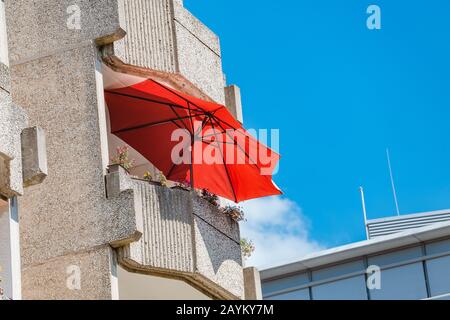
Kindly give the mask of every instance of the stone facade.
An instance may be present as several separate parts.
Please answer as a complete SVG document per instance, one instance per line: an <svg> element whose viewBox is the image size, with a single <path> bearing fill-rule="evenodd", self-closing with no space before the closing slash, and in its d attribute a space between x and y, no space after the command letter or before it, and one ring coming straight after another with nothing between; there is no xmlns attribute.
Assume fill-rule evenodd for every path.
<svg viewBox="0 0 450 320"><path fill-rule="evenodd" d="M22 158L21 149L21 131L26 128L28 122L26 114L23 109L13 103L9 94L10 88L8 67L0 62L0 79L4 79L0 81L0 108L1 112L0 123L0 193L5 196L10 197L23 194Z"/></svg>
<svg viewBox="0 0 450 320"><path fill-rule="evenodd" d="M117 56L125 63L140 67L179 75L191 82L203 92L217 102L225 104L224 91L225 83L222 68L219 38L198 20L176 0L123 0L121 13L125 31L127 32L127 37L115 44Z"/></svg>
<svg viewBox="0 0 450 320"><path fill-rule="evenodd" d="M37 127L28 128L28 118L26 112L13 101L10 94L11 89L6 28L4 1L0 0L0 288L4 296L0 298L15 299L21 299L21 267L19 233L19 218L17 204L17 198L24 193L24 188L41 183L45 179L47 172L45 134L41 128Z"/></svg>
<svg viewBox="0 0 450 320"><path fill-rule="evenodd" d="M234 86L226 88L222 70L219 38L187 11L180 0L24 0L18 1L0 0L4 4L8 39L8 50L0 50L2 59L9 56L9 68L0 62L0 194L10 197L22 194L24 185L30 188L19 199L20 215L20 244L22 264L22 291L24 299L115 299L119 297L116 271L119 264L132 272L181 279L213 298L240 299L244 297L244 285L238 225L189 192L155 187L132 180L120 170L108 171L109 158L106 107L104 102L102 64L107 64L115 70L126 73L151 76L187 93L224 104L242 121L239 89ZM68 281L72 272L79 273L81 284L71 287Z"/></svg>
<svg viewBox="0 0 450 320"><path fill-rule="evenodd" d="M127 268L150 274L157 274L168 277L186 280L194 286L215 298L236 299L243 297L243 281L239 226L237 222L219 212L219 210L192 192L178 188L170 188L140 180L131 180L121 169L122 173L114 172L107 176L108 186L108 195L114 196L119 193L114 191L120 185L132 187L136 196L140 198L142 206L141 214L144 232L140 240L119 248L119 261Z"/></svg>
<svg viewBox="0 0 450 320"><path fill-rule="evenodd" d="M65 281L55 282L54 286L35 286L34 284L56 281L53 266L61 265L60 270L73 266L80 266L82 279L89 276L91 283L97 283L95 297L101 299L111 299L115 297L113 282L113 275L98 271L112 270L114 262L113 251L104 249L110 243L133 241L141 235L135 220L133 193L125 191L120 199L110 201L106 198L104 180L105 169L100 137L99 110L102 89L101 76L97 70L98 62L96 41L103 39L113 39L120 30L116 6L112 5L114 1L79 1L80 12L90 13L83 17L81 30L73 30L66 27L67 14L66 9L73 2L61 1L57 4L53 1L7 1L6 6L10 57L15 57L10 61L12 77L12 94L14 101L21 104L28 113L30 123L41 125L47 133L49 177L41 186L31 188L20 201L21 211L21 250L24 282L23 287L24 298L91 298L93 294L86 289L84 295L76 290L68 290ZM36 12L45 12L45 18L40 17ZM35 32L41 28L47 32ZM65 272L59 279L66 277Z"/></svg>

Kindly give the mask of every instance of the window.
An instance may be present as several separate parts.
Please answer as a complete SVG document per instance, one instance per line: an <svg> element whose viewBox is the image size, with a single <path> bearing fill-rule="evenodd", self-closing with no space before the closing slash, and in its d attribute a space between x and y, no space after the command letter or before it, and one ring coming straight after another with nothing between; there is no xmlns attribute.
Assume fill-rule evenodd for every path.
<svg viewBox="0 0 450 320"><path fill-rule="evenodd" d="M405 262L409 260L415 259L419 258L423 256L421 246L409 248L408 249L400 250L384 254L369 257L368 261L369 265L376 265L381 267L386 266L393 264Z"/></svg>
<svg viewBox="0 0 450 320"><path fill-rule="evenodd" d="M307 289L303 289L290 292L281 294L274 296L269 297L265 300L310 300L309 291L309 289L305 288Z"/></svg>
<svg viewBox="0 0 450 320"><path fill-rule="evenodd" d="M264 296L269 295L272 293L283 290L288 290L292 288L298 287L308 283L309 282L309 278L307 273L290 276L279 279L268 281L263 283L263 288L262 288Z"/></svg>
<svg viewBox="0 0 450 320"><path fill-rule="evenodd" d="M450 294L450 256L446 256L439 258L433 259L426 262L430 287L430 292L432 297L446 294Z"/></svg>
<svg viewBox="0 0 450 320"><path fill-rule="evenodd" d="M363 259L355 261L336 265L331 267L320 269L314 271L312 276L314 281L318 281L330 279L336 277L342 276L357 272L365 272L365 269Z"/></svg>
<svg viewBox="0 0 450 320"><path fill-rule="evenodd" d="M388 269L382 269L381 274L381 290L370 290L371 299L376 300L415 300L427 298L427 293L424 272L422 263L420 262Z"/></svg>
<svg viewBox="0 0 450 320"><path fill-rule="evenodd" d="M360 276L358 276L346 279L336 281L316 286L312 288L312 294L314 300L367 300L367 295L365 278L364 274Z"/></svg>

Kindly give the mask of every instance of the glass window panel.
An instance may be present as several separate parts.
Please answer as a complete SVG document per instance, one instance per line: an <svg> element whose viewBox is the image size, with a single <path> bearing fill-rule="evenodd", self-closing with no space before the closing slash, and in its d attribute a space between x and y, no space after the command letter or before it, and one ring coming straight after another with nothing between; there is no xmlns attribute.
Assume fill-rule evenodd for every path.
<svg viewBox="0 0 450 320"><path fill-rule="evenodd" d="M312 294L313 300L367 300L367 295L365 277L364 275L355 277L341 280L337 281L316 286L312 287Z"/></svg>
<svg viewBox="0 0 450 320"><path fill-rule="evenodd" d="M381 267L384 266L402 262L422 257L422 250L420 246L414 247L402 250L392 252L385 254L369 257L368 261L369 265L376 265Z"/></svg>
<svg viewBox="0 0 450 320"><path fill-rule="evenodd" d="M427 244L426 247L427 255L441 254L442 253L450 252L450 239L442 241Z"/></svg>
<svg viewBox="0 0 450 320"><path fill-rule="evenodd" d="M303 290L299 290L274 296L266 298L266 300L310 300L309 293L309 289L301 289Z"/></svg>
<svg viewBox="0 0 450 320"><path fill-rule="evenodd" d="M434 296L442 295L450 293L450 256L447 256L439 258L426 261L429 282L431 294L432 298Z"/></svg>
<svg viewBox="0 0 450 320"><path fill-rule="evenodd" d="M426 286L422 263L421 262L389 269L381 271L381 290L370 290L371 299L376 300L414 300L427 298Z"/></svg>
<svg viewBox="0 0 450 320"><path fill-rule="evenodd" d="M270 293L297 287L308 283L309 281L308 275L305 273L296 275L285 277L278 279L265 282L262 283L262 287L263 295L271 294Z"/></svg>
<svg viewBox="0 0 450 320"><path fill-rule="evenodd" d="M313 281L318 281L340 276L360 271L363 272L365 271L364 264L363 260L354 261L349 263L341 264L326 268L313 271Z"/></svg>

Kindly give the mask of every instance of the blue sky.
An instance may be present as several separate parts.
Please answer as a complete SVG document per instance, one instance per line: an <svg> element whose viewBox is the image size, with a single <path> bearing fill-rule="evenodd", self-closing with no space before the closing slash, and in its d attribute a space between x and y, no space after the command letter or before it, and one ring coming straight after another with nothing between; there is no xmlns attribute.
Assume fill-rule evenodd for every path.
<svg viewBox="0 0 450 320"><path fill-rule="evenodd" d="M279 173L274 179L286 194L279 200L289 204L290 213L298 214L306 231L300 235L312 244L307 251L363 240L365 236L358 186L364 185L369 219L395 214L395 209L387 167L385 149L390 148L401 213L410 213L450 208L450 43L449 39L450 2L443 0L422 1L304 0L275 1L263 0L185 0L185 6L221 37L224 70L229 84L234 83L242 87L245 124L247 128L279 128L282 159ZM366 28L366 9L371 3L380 6L382 15L382 30L371 31ZM275 264L280 261L262 261L266 264ZM300 250L293 255L306 253Z"/></svg>

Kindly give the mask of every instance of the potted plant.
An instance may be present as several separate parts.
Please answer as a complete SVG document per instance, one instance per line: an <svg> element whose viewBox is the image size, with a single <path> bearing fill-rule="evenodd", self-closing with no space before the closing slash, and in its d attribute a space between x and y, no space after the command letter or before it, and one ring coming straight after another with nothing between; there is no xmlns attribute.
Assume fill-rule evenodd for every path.
<svg viewBox="0 0 450 320"><path fill-rule="evenodd" d="M221 209L222 213L228 216L237 222L244 221L245 221L245 217L244 212L242 208L237 206L231 206L229 205L224 208Z"/></svg>
<svg viewBox="0 0 450 320"><path fill-rule="evenodd" d="M148 171L146 171L143 176L143 180L145 180L151 182L153 181L153 178L150 172Z"/></svg>
<svg viewBox="0 0 450 320"><path fill-rule="evenodd" d="M161 171L159 174L159 184L164 187L168 187L168 181L167 179Z"/></svg>
<svg viewBox="0 0 450 320"><path fill-rule="evenodd" d="M240 241L241 248L243 259L245 260L251 257L251 256L254 252L256 248L253 242L253 241L250 240L246 238L242 238Z"/></svg>
<svg viewBox="0 0 450 320"><path fill-rule="evenodd" d="M207 189L202 189L201 193L201 197L208 202L213 205L217 207L221 206L220 205L218 196L209 192Z"/></svg>
<svg viewBox="0 0 450 320"><path fill-rule="evenodd" d="M111 165L109 166L110 172L112 171L116 171L119 166L126 170L129 174L129 170L134 167L135 161L134 159L130 159L129 156L129 147L127 146L120 146L122 147L117 147L116 152L116 156L112 158L111 159Z"/></svg>
<svg viewBox="0 0 450 320"><path fill-rule="evenodd" d="M184 181L179 183L178 183L174 186L171 188L176 189L177 189L185 191L191 191L191 187L189 182L188 181Z"/></svg>
<svg viewBox="0 0 450 320"><path fill-rule="evenodd" d="M163 173L159 172L158 176L158 180L153 179L153 175L148 171L146 171L143 176L140 180L146 181L150 183L151 184L155 184L160 186L167 187L168 185L168 181L164 175Z"/></svg>

